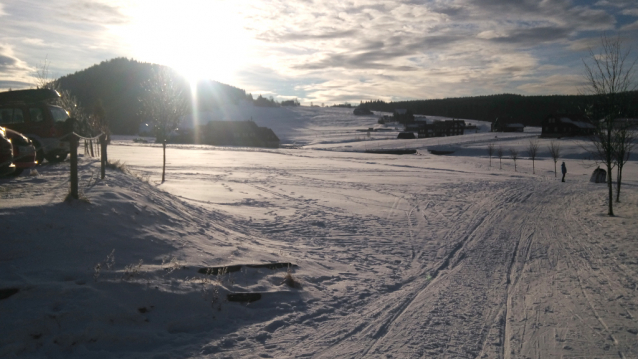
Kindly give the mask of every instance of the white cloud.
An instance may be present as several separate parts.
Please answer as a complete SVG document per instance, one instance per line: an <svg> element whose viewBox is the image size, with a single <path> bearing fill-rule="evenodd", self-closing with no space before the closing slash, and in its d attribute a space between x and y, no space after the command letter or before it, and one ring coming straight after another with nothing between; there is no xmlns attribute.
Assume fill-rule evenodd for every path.
<svg viewBox="0 0 638 359"><path fill-rule="evenodd" d="M620 29L624 31L633 30L638 30L638 21L636 21L632 23L624 26Z"/></svg>
<svg viewBox="0 0 638 359"><path fill-rule="evenodd" d="M9 88L17 88L30 87L34 82L32 75L35 69L29 66L27 63L16 56L11 45L0 43L0 90L6 90Z"/></svg>
<svg viewBox="0 0 638 359"><path fill-rule="evenodd" d="M589 38L585 38L573 41L569 44L568 49L573 50L571 51L582 52L587 51L591 48L593 48L597 47L600 43L600 38L598 37L591 37Z"/></svg>
<svg viewBox="0 0 638 359"><path fill-rule="evenodd" d="M389 1L371 1L345 2L335 6L328 6L300 1L275 1L268 4L245 4L244 17L250 19L250 30L261 43L263 52L270 54L259 58L260 63L292 78L319 77L325 81L299 87L306 93L312 93L315 100L344 97L388 98L395 96L410 98L427 98L492 93L502 91L513 91L518 88L517 81L530 81L538 71L536 58L531 48L548 43L568 43L572 33L609 26L611 20L604 11L568 7L564 2L557 5L536 5L534 1L523 7L509 6L500 1L491 1L489 10L480 9L472 3L461 1L452 2L453 7L437 8L435 1L426 5L407 2L395 6ZM528 47L521 52L521 46ZM546 67L541 71L551 71Z"/></svg>

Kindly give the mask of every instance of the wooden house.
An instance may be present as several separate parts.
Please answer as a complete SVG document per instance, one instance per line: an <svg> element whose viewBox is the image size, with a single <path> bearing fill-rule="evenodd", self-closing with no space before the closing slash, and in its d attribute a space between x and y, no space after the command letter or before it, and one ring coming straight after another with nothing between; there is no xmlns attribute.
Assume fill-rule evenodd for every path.
<svg viewBox="0 0 638 359"><path fill-rule="evenodd" d="M418 126L417 132L419 138L439 137L448 136L464 135L465 125L465 120L456 120L452 120L440 121L435 121L430 124L423 122L417 122Z"/></svg>
<svg viewBox="0 0 638 359"><path fill-rule="evenodd" d="M514 123L512 119L498 118L492 122L491 127L491 132L524 132L524 125L519 123Z"/></svg>
<svg viewBox="0 0 638 359"><path fill-rule="evenodd" d="M594 125L582 116L577 115L559 114L554 114L546 117L542 122L542 130L541 137L554 137L579 136L585 136L593 134L595 129Z"/></svg>

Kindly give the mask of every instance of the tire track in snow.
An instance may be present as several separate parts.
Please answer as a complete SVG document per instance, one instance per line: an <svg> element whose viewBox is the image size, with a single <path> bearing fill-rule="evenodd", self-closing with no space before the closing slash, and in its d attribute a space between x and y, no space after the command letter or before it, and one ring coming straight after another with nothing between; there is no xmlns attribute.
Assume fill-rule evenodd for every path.
<svg viewBox="0 0 638 359"><path fill-rule="evenodd" d="M376 314L362 317L375 317L373 323L367 324L363 321L347 332L339 331L339 337L330 342L329 348L321 352L318 356L330 357L335 356L355 356L353 357L372 355L378 347L386 338L394 325L408 310L413 304L416 298L425 293L430 285L438 283L446 277L446 272L453 269L464 257L459 255L467 244L474 239L476 231L487 221L488 224L493 223L502 211L503 204L514 203L518 197L514 190L505 190L505 200L498 202L494 208L484 208L492 204L491 199L476 208L471 207L467 212L473 213L473 218L462 224L474 223L469 229L461 225L450 232L466 231L463 239L455 244L445 258L440 261L431 272L431 280L423 280L422 276L418 277L402 288L401 299L397 305L390 305L372 306L381 308L387 311L386 315ZM376 301L396 300L396 294L391 298L381 298ZM363 342L370 342L362 348ZM354 340L355 344L351 344Z"/></svg>
<svg viewBox="0 0 638 359"><path fill-rule="evenodd" d="M344 331L344 325L335 325L336 329L327 330L333 334L324 333L323 337L329 337L334 336L334 339L325 339L318 341L324 344L316 343L319 347L325 349L321 355L330 356L330 348L326 349L326 347L334 347L346 339L354 336L361 332L369 333L373 331L372 325L368 324L368 318L376 318L382 316L386 318L379 322L387 322L387 316L383 314L383 310L394 314L395 316L399 315L410 302L409 298L414 296L425 286L431 281L422 276L415 279L413 278L408 282L402 285L399 290L389 293L394 299L388 300L388 304L374 305L372 310L362 310L357 315L361 318L358 325L351 325L346 323L345 327L351 327L346 331ZM483 213L483 211L469 211L475 216L479 213ZM464 226L460 225L452 230L463 230ZM393 304L398 297L401 304L397 305ZM443 266L448 261L443 261L438 266ZM408 290L416 286L417 290ZM376 329L377 333L383 329ZM304 343L306 348L309 343ZM383 302L388 299L382 299ZM326 345L326 340L329 344Z"/></svg>
<svg viewBox="0 0 638 359"><path fill-rule="evenodd" d="M571 252L566 250L567 255L566 257L569 261L574 269L580 291L586 300L588 307L594 315L594 317L604 328L617 350L618 356L624 359L627 358L621 347L620 343L609 326L596 308L592 298L587 292L583 283L583 278L581 274L581 270L582 264L578 265ZM565 236L569 238L570 242L578 244L582 248L586 247L582 243L580 239L575 238L571 233L573 231L565 231ZM574 217L573 219L572 210L567 210L564 215L565 219L564 223L573 223ZM568 204L567 208L573 208L573 196L568 199ZM614 292L613 288L610 288L612 293ZM608 274L606 278L611 279Z"/></svg>
<svg viewBox="0 0 638 359"><path fill-rule="evenodd" d="M377 334L383 332L383 335L379 338L375 339L371 345L361 354L365 357L371 351L375 349L375 346L387 336L389 328L403 315L405 314L407 310L413 303L416 297L417 297L427 290L429 285L433 283L436 280L440 273L448 269L450 261L455 257L457 253L461 250L476 231L484 222L487 215L479 219L477 224L473 227L468 235L456 245L444 260L431 274L431 280L426 281L416 294L411 297L402 307L398 315L392 317L388 322L381 326L377 332ZM476 212L480 213L481 208Z"/></svg>
<svg viewBox="0 0 638 359"><path fill-rule="evenodd" d="M511 351L510 344L511 331L510 326L510 318L509 316L512 311L512 295L514 290L515 290L521 275L524 270L526 264L529 260L529 250L531 246L534 234L533 228L525 240L525 244L523 247L522 253L519 254L519 247L523 239L519 238L514 249L511 262L507 274L507 284L506 291L507 295L506 302L504 306L504 319L503 336L502 341L503 345L502 358L510 358ZM519 257L524 257L523 262L519 271L516 271L515 265Z"/></svg>
<svg viewBox="0 0 638 359"><path fill-rule="evenodd" d="M586 184L566 185L557 183L546 192L545 198L561 198L561 201L548 200L534 219L534 242L529 249L528 270L523 268L516 284L521 290L512 287L509 313L513 313L506 323L508 328L504 337L508 347L502 355L513 358L524 357L536 358L551 357L638 357L638 346L632 332L638 323L626 309L634 307L635 294L632 289L622 286L620 282L623 272L615 260L603 261L608 252L595 253L596 245L602 233L597 226L596 219L603 213L582 213L582 204L591 201L588 197L596 195Z"/></svg>

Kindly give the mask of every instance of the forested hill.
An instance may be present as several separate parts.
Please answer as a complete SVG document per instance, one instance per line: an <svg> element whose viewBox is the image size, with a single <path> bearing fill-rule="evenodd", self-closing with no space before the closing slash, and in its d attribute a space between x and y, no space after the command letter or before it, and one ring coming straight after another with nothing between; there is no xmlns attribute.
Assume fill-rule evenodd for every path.
<svg viewBox="0 0 638 359"><path fill-rule="evenodd" d="M64 76L57 80L60 87L71 92L85 109L90 112L100 99L112 132L116 134L135 134L142 120L140 116L141 104L139 100L144 92L143 85L152 75L153 68L161 65L140 62L124 58L115 58L70 75ZM197 88L198 98L197 102L200 110L212 108L221 103L234 102L247 97L245 91L235 87L210 80L199 83Z"/></svg>
<svg viewBox="0 0 638 359"><path fill-rule="evenodd" d="M493 121L497 118L502 118L512 122L521 123L528 126L540 126L542 119L551 114L559 113L582 114L586 104L592 101L592 96L574 95L528 96L509 94L501 94L497 95L429 100L400 101L387 103L381 100L364 102L360 105L371 110L391 112L395 109L409 109L415 114L438 116L486 121ZM638 91L630 93L633 103L638 103Z"/></svg>

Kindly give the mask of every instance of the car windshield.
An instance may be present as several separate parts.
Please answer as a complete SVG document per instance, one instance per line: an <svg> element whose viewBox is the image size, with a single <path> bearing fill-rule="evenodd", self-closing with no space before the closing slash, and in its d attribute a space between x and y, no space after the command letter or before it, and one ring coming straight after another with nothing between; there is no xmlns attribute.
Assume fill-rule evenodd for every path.
<svg viewBox="0 0 638 359"><path fill-rule="evenodd" d="M59 107L51 106L49 106L54 122L62 122L66 121L69 117L68 113L63 109Z"/></svg>

